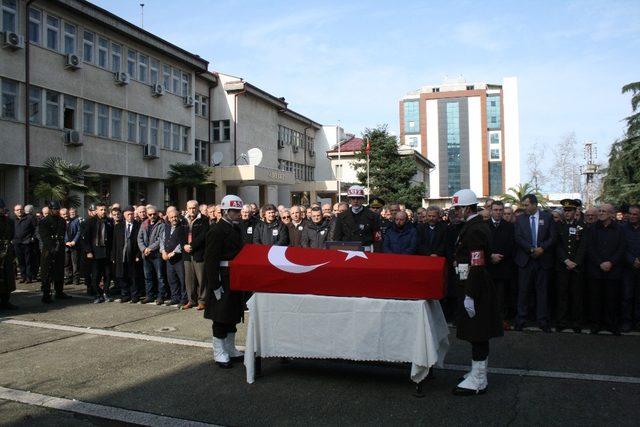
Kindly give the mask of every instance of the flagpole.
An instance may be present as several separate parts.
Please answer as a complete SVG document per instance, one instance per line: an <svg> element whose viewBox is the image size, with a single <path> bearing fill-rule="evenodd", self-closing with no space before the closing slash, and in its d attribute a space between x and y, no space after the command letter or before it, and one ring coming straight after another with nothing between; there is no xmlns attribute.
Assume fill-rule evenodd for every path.
<svg viewBox="0 0 640 427"><path fill-rule="evenodd" d="M367 196L367 205L369 205L370 195L370 184L369 175L370 155L368 150L367 153L367 191L368 189Z"/></svg>
<svg viewBox="0 0 640 427"><path fill-rule="evenodd" d="M337 188L338 196L338 203L342 202L341 201L341 174L342 170L341 159L341 154L340 133L340 121L339 119L336 131L336 142L338 146L338 163L336 167Z"/></svg>

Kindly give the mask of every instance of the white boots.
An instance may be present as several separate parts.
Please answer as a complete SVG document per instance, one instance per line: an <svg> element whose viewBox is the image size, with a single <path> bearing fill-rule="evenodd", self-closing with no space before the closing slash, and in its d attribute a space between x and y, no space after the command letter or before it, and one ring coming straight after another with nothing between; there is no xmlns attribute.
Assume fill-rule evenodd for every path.
<svg viewBox="0 0 640 427"><path fill-rule="evenodd" d="M236 359L244 358L244 353L236 349L235 344L235 333L229 333L225 339L213 337L213 354L215 363L220 367L226 369L231 368L231 360Z"/></svg>
<svg viewBox="0 0 640 427"><path fill-rule="evenodd" d="M229 333L224 340L225 344L225 348L231 360L242 358L244 357L244 353L236 349L235 342L235 333Z"/></svg>
<svg viewBox="0 0 640 427"><path fill-rule="evenodd" d="M472 369L464 378L453 391L453 394L461 396L469 395L484 394L486 391L488 386L487 377L487 360L482 361L472 361Z"/></svg>
<svg viewBox="0 0 640 427"><path fill-rule="evenodd" d="M213 337L213 354L215 362L219 367L227 369L231 367L230 357L225 344L226 339L224 339Z"/></svg>

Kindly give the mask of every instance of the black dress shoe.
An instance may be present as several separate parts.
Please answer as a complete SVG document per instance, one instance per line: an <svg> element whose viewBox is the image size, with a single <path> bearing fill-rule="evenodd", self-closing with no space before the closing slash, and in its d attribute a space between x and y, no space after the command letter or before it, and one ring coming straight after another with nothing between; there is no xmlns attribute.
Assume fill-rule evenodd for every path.
<svg viewBox="0 0 640 427"><path fill-rule="evenodd" d="M550 327L548 326L545 326L541 327L541 330L546 333L551 333L552 331Z"/></svg>
<svg viewBox="0 0 640 427"><path fill-rule="evenodd" d="M590 330L590 334L593 335L595 335L599 334L600 330L601 329L593 328Z"/></svg>
<svg viewBox="0 0 640 427"><path fill-rule="evenodd" d="M139 303L140 301L140 299L136 297L132 298L130 301L130 303L135 304Z"/></svg>
<svg viewBox="0 0 640 427"><path fill-rule="evenodd" d="M142 301L141 300L142 304L146 304L155 302L155 299L146 297L146 299L145 297Z"/></svg>
<svg viewBox="0 0 640 427"><path fill-rule="evenodd" d="M44 303L49 304L53 302L51 295L43 295L41 301Z"/></svg>
<svg viewBox="0 0 640 427"><path fill-rule="evenodd" d="M485 394L487 391L487 389L477 390L478 391L465 388L456 387L452 390L452 394L456 396L472 396Z"/></svg>
<svg viewBox="0 0 640 427"><path fill-rule="evenodd" d="M120 299L120 303L127 303L132 300L128 297L124 297Z"/></svg>
<svg viewBox="0 0 640 427"><path fill-rule="evenodd" d="M582 329L578 327L574 328L573 327L573 332L577 334L580 334L582 331Z"/></svg>
<svg viewBox="0 0 640 427"><path fill-rule="evenodd" d="M514 330L517 331L523 331L523 325L520 324L519 326L518 324L514 326Z"/></svg>
<svg viewBox="0 0 640 427"><path fill-rule="evenodd" d="M72 299L73 297L63 292L59 293L56 293L55 298L58 299Z"/></svg>
<svg viewBox="0 0 640 427"><path fill-rule="evenodd" d="M0 303L0 309L5 310L17 310L19 307L13 304L8 301Z"/></svg>
<svg viewBox="0 0 640 427"><path fill-rule="evenodd" d="M231 369L233 366L231 362L231 361L227 362L215 362L218 367L222 369Z"/></svg>

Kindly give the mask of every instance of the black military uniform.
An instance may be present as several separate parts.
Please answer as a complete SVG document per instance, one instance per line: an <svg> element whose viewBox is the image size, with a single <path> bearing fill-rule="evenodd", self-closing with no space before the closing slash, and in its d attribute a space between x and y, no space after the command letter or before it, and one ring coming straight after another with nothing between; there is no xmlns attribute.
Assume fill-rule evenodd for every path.
<svg viewBox="0 0 640 427"><path fill-rule="evenodd" d="M366 207L362 207L356 214L352 208L339 214L330 232L329 241L359 242L364 247L370 247L374 242L376 233L380 232L380 217L373 213Z"/></svg>
<svg viewBox="0 0 640 427"><path fill-rule="evenodd" d="M558 232L556 252L557 257L556 268L556 329L560 331L568 327L573 328L575 332L580 332L584 319L584 311L583 307L585 279L584 274L584 264L586 249L584 238L585 227L582 221L573 220L572 222L562 221L557 227ZM577 210L581 204L571 199L565 199L560 202L564 209L570 209ZM573 268L568 268L571 263L578 264Z"/></svg>
<svg viewBox="0 0 640 427"><path fill-rule="evenodd" d="M64 280L64 271L65 251L64 238L66 230L66 223L64 219L59 216L60 203L51 201L50 206L51 211L49 215L40 220L38 227L38 232L42 247L41 263L42 301L46 303L52 302L51 295L51 282L53 282L56 298L61 299L71 298L63 292Z"/></svg>
<svg viewBox="0 0 640 427"><path fill-rule="evenodd" d="M213 321L213 337L225 340L227 334L236 332L236 324L241 321L243 313L243 292L230 291L230 277L228 267L219 265L223 261L230 261L239 253L244 244L242 233L239 225L233 225L223 217L215 226L211 227L207 235L205 254L205 271L208 300L205 306L204 317ZM216 291L221 288L222 294L220 299L216 299Z"/></svg>
<svg viewBox="0 0 640 427"><path fill-rule="evenodd" d="M10 295L16 288L14 262L15 257L14 248L11 242L14 235L14 223L6 216L4 200L0 199L0 309L4 310L15 309L18 307L10 303Z"/></svg>

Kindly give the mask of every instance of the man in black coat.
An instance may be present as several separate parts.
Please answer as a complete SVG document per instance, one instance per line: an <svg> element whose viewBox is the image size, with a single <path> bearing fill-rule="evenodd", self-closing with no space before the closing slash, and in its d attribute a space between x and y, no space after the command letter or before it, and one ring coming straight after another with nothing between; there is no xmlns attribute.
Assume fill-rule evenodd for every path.
<svg viewBox="0 0 640 427"><path fill-rule="evenodd" d="M454 194L452 204L465 220L458 239L455 252L455 259L458 276L458 285L459 293L457 319L457 338L470 342L472 347L472 369L453 390L453 395L473 395L485 393L488 387L487 376L487 361L489 353L489 339L503 335L500 312L495 288L487 268L490 251L491 232L487 223L477 212L477 197L470 189L463 189Z"/></svg>
<svg viewBox="0 0 640 427"><path fill-rule="evenodd" d="M253 243L253 237L256 227L260 220L253 215L251 205L244 205L241 211L241 221L240 226L242 233L244 243Z"/></svg>
<svg viewBox="0 0 640 427"><path fill-rule="evenodd" d="M296 205L295 205L290 208L291 221L287 224L289 240L289 246L296 247L301 247L301 239L303 230L308 220L303 220L301 216L301 207Z"/></svg>
<svg viewBox="0 0 640 427"><path fill-rule="evenodd" d="M500 201L494 201L491 206L491 217L488 222L491 233L490 257L490 261L487 268L491 276L497 291L499 305L504 320L512 318L515 314L515 301L516 291L512 288L513 262L513 257L515 248L514 235L514 225L503 220L504 204ZM506 330L509 324L502 323Z"/></svg>
<svg viewBox="0 0 640 427"><path fill-rule="evenodd" d="M440 208L436 206L429 206L426 213L427 217L427 223L417 225L419 243L418 244L418 254L430 256L445 256L445 243L446 225L440 221Z"/></svg>
<svg viewBox="0 0 640 427"><path fill-rule="evenodd" d="M35 254L37 221L34 216L25 214L24 209L22 205L16 205L14 208L14 213L16 217L14 223L14 234L12 240L21 275L21 281L24 283L30 283L36 278L36 252Z"/></svg>
<svg viewBox="0 0 640 427"><path fill-rule="evenodd" d="M232 195L226 195L221 202L223 217L215 226L210 228L206 239L205 264L208 298L204 313L204 317L213 321L212 327L213 337L213 353L215 363L222 368L232 368L231 360L242 357L242 353L235 348L236 325L240 322L243 314L243 293L230 290L229 261L233 260L243 247L244 243L240 226L241 217L242 201L239 197Z"/></svg>
<svg viewBox="0 0 640 427"><path fill-rule="evenodd" d="M561 203L564 213L564 220L558 224L558 233L556 255L557 260L556 265L556 330L560 331L571 326L576 334L581 332L583 321L583 302L585 282L584 278L586 245L584 237L585 231L584 223L576 219L576 213L581 204L579 200L563 199Z"/></svg>
<svg viewBox="0 0 640 427"><path fill-rule="evenodd" d="M12 244L12 240L14 236L14 222L8 217L6 207L3 199L0 199L0 310L14 310L19 308L10 302L11 293L16 289L15 277L14 254L14 248Z"/></svg>
<svg viewBox="0 0 640 427"><path fill-rule="evenodd" d="M166 210L166 217L167 221L160 239L160 251L162 258L166 263L166 272L171 294L170 301L165 305L174 305L185 306L188 302L188 298L185 283L185 274L183 253L187 240L188 229L182 223L179 213L175 207L171 206Z"/></svg>
<svg viewBox="0 0 640 427"><path fill-rule="evenodd" d="M329 226L329 221L327 218L323 217L321 209L317 207L313 207L311 211L311 220L306 223L302 232L301 241L301 247L324 249L327 236L328 238Z"/></svg>
<svg viewBox="0 0 640 427"><path fill-rule="evenodd" d="M451 209L448 215L450 222L446 227L445 236L445 256L447 260L447 286L446 295L440 301L446 320L450 322L455 318L457 307L458 291L457 287L458 281L458 277L454 267L455 261L455 250L459 235L464 223L455 209Z"/></svg>
<svg viewBox="0 0 640 427"><path fill-rule="evenodd" d="M548 212L538 209L538 200L534 194L528 194L522 199L525 212L516 219L515 235L516 247L515 262L519 268L519 277L517 307L516 330L522 330L528 315L529 303L528 297L532 289L535 289L536 301L536 319L541 329L545 332L551 332L549 324L549 312L548 289L549 275L555 265L555 258L554 254L557 235L553 218Z"/></svg>
<svg viewBox="0 0 640 427"><path fill-rule="evenodd" d="M615 220L615 208L609 204L605 204L599 207L598 222L588 231L588 238L587 255L588 259L587 266L590 318L592 324L591 333L596 334L601 330L603 325L615 335L620 335L620 315L622 288L622 275L626 245L626 240L620 225Z"/></svg>
<svg viewBox="0 0 640 427"><path fill-rule="evenodd" d="M140 222L134 220L134 212L133 207L129 206L124 209L123 214L124 220L116 223L114 227L111 254L115 276L121 291L121 303L131 302L132 303L138 303L140 299L140 285L137 281L138 277L138 271L141 267L141 256L137 241L137 237L140 226Z"/></svg>
<svg viewBox="0 0 640 427"><path fill-rule="evenodd" d="M206 238L209 228L209 223L208 218L198 212L198 201L192 200L187 203L187 213L186 217L187 225L187 241L184 247L184 258L185 280L188 302L181 308L186 309L196 306L198 311L204 309L208 298L206 290L207 290L204 277L204 257L206 242Z"/></svg>
<svg viewBox="0 0 640 427"><path fill-rule="evenodd" d="M69 299L72 297L63 292L64 280L65 249L64 240L66 228L66 223L64 219L60 217L60 202L54 201L49 203L49 215L43 218L38 225L38 232L42 247L41 264L42 302L47 303L52 303L51 292L51 284L53 281L56 299Z"/></svg>
<svg viewBox="0 0 640 427"><path fill-rule="evenodd" d="M109 295L110 269L113 232L113 224L107 217L107 206L103 203L99 203L94 207L96 208L94 216L88 219L85 226L83 239L85 256L91 263L91 271L92 287L96 297L94 303L100 303L114 300ZM103 283L103 288L100 288L101 279Z"/></svg>
<svg viewBox="0 0 640 427"><path fill-rule="evenodd" d="M286 246L289 244L289 238L287 226L278 220L276 216L276 207L272 204L268 204L263 208L264 210L265 220L258 223L255 228L253 234L253 243L265 245Z"/></svg>
<svg viewBox="0 0 640 427"><path fill-rule="evenodd" d="M365 199L364 188L360 186L354 185L349 188L347 193L351 207L346 211L338 214L337 218L330 231L329 241L359 242L364 249L368 251L372 251L372 246L377 236L380 236L380 218L363 205Z"/></svg>

